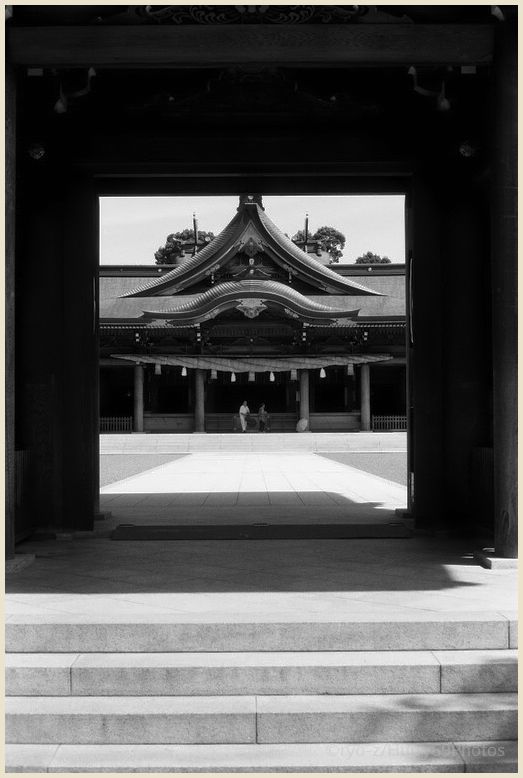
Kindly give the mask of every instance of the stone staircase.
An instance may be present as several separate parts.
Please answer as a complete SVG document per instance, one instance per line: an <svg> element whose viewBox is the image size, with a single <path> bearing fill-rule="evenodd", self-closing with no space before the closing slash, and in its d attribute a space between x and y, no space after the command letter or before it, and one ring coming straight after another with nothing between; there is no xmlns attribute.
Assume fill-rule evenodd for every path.
<svg viewBox="0 0 523 778"><path fill-rule="evenodd" d="M168 453L225 452L272 452L276 451L323 452L406 452L407 442L406 432L306 433L285 433L273 432L266 434L251 432L246 434L194 433L162 434L156 433L100 434L100 454Z"/></svg>
<svg viewBox="0 0 523 778"><path fill-rule="evenodd" d="M6 737L6 772L387 772L516 772L516 689L515 624L502 615L448 613L386 621L356 617L349 620L307 621L232 620L215 623L206 618L190 621L103 619L12 617L6 625Z"/></svg>

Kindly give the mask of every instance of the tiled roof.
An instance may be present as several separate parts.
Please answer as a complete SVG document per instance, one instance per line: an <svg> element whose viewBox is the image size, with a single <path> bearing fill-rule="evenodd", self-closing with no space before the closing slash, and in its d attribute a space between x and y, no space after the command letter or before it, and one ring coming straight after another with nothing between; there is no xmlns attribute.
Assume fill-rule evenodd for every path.
<svg viewBox="0 0 523 778"><path fill-rule="evenodd" d="M187 259L175 267L171 272L166 274L161 277L150 280L146 283L135 287L128 295L140 295L146 291L152 292L169 286L173 286L183 277L189 276L194 273L197 269L207 265L208 261L219 257L221 252L228 247L231 240L237 232L240 219L240 214L238 213L210 244L208 244L193 257Z"/></svg>
<svg viewBox="0 0 523 778"><path fill-rule="evenodd" d="M240 240L250 227L260 238L266 251L282 266L288 266L296 275L323 290L332 293L338 292L355 295L373 295L378 294L367 287L341 276L311 257L300 249L269 219L262 206L255 202L249 203L242 201L235 216L216 238L194 256L178 265L170 272L133 288L125 296L151 296L180 291L210 275L214 266L222 262L226 262L238 253Z"/></svg>
<svg viewBox="0 0 523 778"><path fill-rule="evenodd" d="M379 276L375 274L367 281L370 287L381 293L381 296L314 295L307 299L336 309L349 310L359 309L359 319L367 317L387 319L405 316L405 279L401 276ZM145 310L165 311L170 308L190 303L196 296L188 294L180 294L175 296L127 297L123 296L131 284L135 285L140 278L127 278L119 276L114 278L100 277L100 314L102 319L139 319Z"/></svg>
<svg viewBox="0 0 523 778"><path fill-rule="evenodd" d="M312 300L294 289L279 282L258 280L244 280L240 281L221 283L186 302L164 309L144 309L145 316L160 318L173 318L173 323L184 321L189 322L212 318L226 309L236 307L245 300L258 300L263 308L269 307L265 304L273 304L283 309L289 315L306 319L332 319L337 317L352 318L357 316L358 310L347 310L344 306L337 308ZM178 298L170 298L175 304Z"/></svg>
<svg viewBox="0 0 523 778"><path fill-rule="evenodd" d="M323 276L339 285L340 275L335 272L328 267L320 263L302 250L275 225L260 206L256 205L258 216L261 222L267 231L275 241L279 245L290 255L295 258L297 262L308 267L315 273L316 273L320 267ZM359 290L361 294L368 295L377 294L367 286L344 278L353 290ZM352 291L352 294L357 294L357 291Z"/></svg>

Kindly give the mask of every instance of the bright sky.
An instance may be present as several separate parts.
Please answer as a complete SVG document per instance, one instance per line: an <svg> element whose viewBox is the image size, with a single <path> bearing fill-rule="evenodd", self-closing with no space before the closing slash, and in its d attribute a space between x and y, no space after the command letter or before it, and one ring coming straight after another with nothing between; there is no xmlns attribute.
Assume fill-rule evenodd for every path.
<svg viewBox="0 0 523 778"><path fill-rule="evenodd" d="M100 199L100 264L154 264L154 252L163 245L168 234L192 226L192 213L196 212L199 229L219 233L235 215L238 202L238 196L209 196L205 197L105 197ZM265 209L270 218L291 237L304 226L305 213L309 213L309 230L311 234L320 226L333 226L347 237L341 263L352 263L359 256L369 250L380 255L386 255L394 262L405 262L404 209L404 197L393 195L367 196L268 196L263 198Z"/></svg>

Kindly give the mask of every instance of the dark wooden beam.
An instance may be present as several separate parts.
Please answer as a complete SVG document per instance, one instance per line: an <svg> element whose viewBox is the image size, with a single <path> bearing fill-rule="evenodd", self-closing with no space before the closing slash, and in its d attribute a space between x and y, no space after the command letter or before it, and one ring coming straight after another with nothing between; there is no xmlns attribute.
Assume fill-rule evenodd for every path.
<svg viewBox="0 0 523 778"><path fill-rule="evenodd" d="M493 142L492 233L492 284L493 384L495 552L498 556L510 558L517 557L518 512L517 507L517 410L518 406L517 365L518 338L517 333L517 279L518 257L517 224L518 218L517 179L517 27L513 23L498 28L494 69L495 107L495 121Z"/></svg>
<svg viewBox="0 0 523 778"><path fill-rule="evenodd" d="M441 251L442 230L440 220L441 204L436 182L430 172L421 170L413 179L409 230L407 251L413 255L410 270L409 320L412 324L413 341L409 351L410 388L409 397L409 467L414 474L414 494L409 506L414 515L417 529L432 531L446 528L446 518L443 489L434 485L443 483L443 469L444 451L443 444L444 412L442 401L443 356L442 351L442 315L440 305L432 303L443 290Z"/></svg>
<svg viewBox="0 0 523 778"><path fill-rule="evenodd" d="M51 67L212 67L244 63L319 66L368 65L487 64L492 60L493 30L490 25L416 24L372 24L366 25L326 25L272 26L268 25L208 26L110 26L12 27L7 30L8 57L16 65Z"/></svg>
<svg viewBox="0 0 523 778"><path fill-rule="evenodd" d="M64 215L65 231L63 277L64 311L62 347L64 356L63 446L64 450L63 465L64 527L68 530L89 531L93 529L95 517L99 514L99 388L98 285L98 204L91 179L75 175L68 183L66 209Z"/></svg>
<svg viewBox="0 0 523 778"><path fill-rule="evenodd" d="M11 66L6 70L5 95L5 139L6 145L5 168L6 225L5 230L5 391L5 548L6 558L13 558L15 554L15 507L16 498L15 475L16 462L15 447L15 249L16 183L16 88L15 75Z"/></svg>

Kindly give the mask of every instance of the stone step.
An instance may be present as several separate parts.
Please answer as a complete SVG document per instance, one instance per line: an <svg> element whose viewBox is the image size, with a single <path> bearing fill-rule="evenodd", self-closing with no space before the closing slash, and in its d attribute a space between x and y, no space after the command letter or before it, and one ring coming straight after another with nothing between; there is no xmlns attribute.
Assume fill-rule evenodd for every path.
<svg viewBox="0 0 523 778"><path fill-rule="evenodd" d="M7 654L5 661L6 676L5 685L6 694L12 696L45 695L105 696L238 695L385 694L511 692L517 690L517 652L509 649L484 651L295 652L191 653L69 653Z"/></svg>
<svg viewBox="0 0 523 778"><path fill-rule="evenodd" d="M239 433L205 433L201 434L183 433L113 433L100 435L100 451L102 455L116 453L191 453L200 452L284 451L331 452L343 451L396 452L406 452L407 448L406 432L369 432L321 433L309 432L300 434L296 432L260 434L254 432L243 434Z"/></svg>
<svg viewBox="0 0 523 778"><path fill-rule="evenodd" d="M134 541L159 541L170 540L174 541L193 540L221 540L330 539L376 539L407 538L412 536L412 531L401 521L384 524L360 523L293 523L279 524L273 521L268 523L214 524L163 524L159 525L145 524L119 524L111 534L111 540Z"/></svg>
<svg viewBox="0 0 523 778"><path fill-rule="evenodd" d="M6 743L92 744L217 743L256 743L256 698L251 696L189 697L49 697L9 697L5 708L6 714L5 735Z"/></svg>
<svg viewBox="0 0 523 778"><path fill-rule="evenodd" d="M513 649L494 651L435 651L434 655L441 666L441 693L516 692L518 688L518 660L517 651Z"/></svg>
<svg viewBox="0 0 523 778"><path fill-rule="evenodd" d="M455 740L514 740L517 736L517 695L505 693L490 694L453 694L321 696L262 696L257 698L257 743L366 742L419 742Z"/></svg>
<svg viewBox="0 0 523 778"><path fill-rule="evenodd" d="M295 743L424 742L458 740L512 740L516 738L517 716L517 698L515 694L498 693L494 694L338 695L293 696L125 697L6 697L6 742L36 744L112 744Z"/></svg>
<svg viewBox="0 0 523 778"><path fill-rule="evenodd" d="M111 616L98 618L75 616L15 616L8 618L6 625L6 652L24 652L194 652L299 651L447 650L505 649L513 646L517 632L514 621L499 613L482 611L477 613L450 612L424 613L388 618L353 616L345 620L322 620L320 615L310 617L308 621L290 621L287 616L283 621L257 619L255 615L249 621L233 620L212 621L205 617L176 621L176 614L169 620L165 617L147 617L142 620Z"/></svg>
<svg viewBox="0 0 523 778"><path fill-rule="evenodd" d="M399 772L457 772L517 772L517 744L512 741L489 741L485 742L395 743L309 744L151 745L7 745L5 750L6 772L130 773L134 772L147 773L290 772Z"/></svg>

